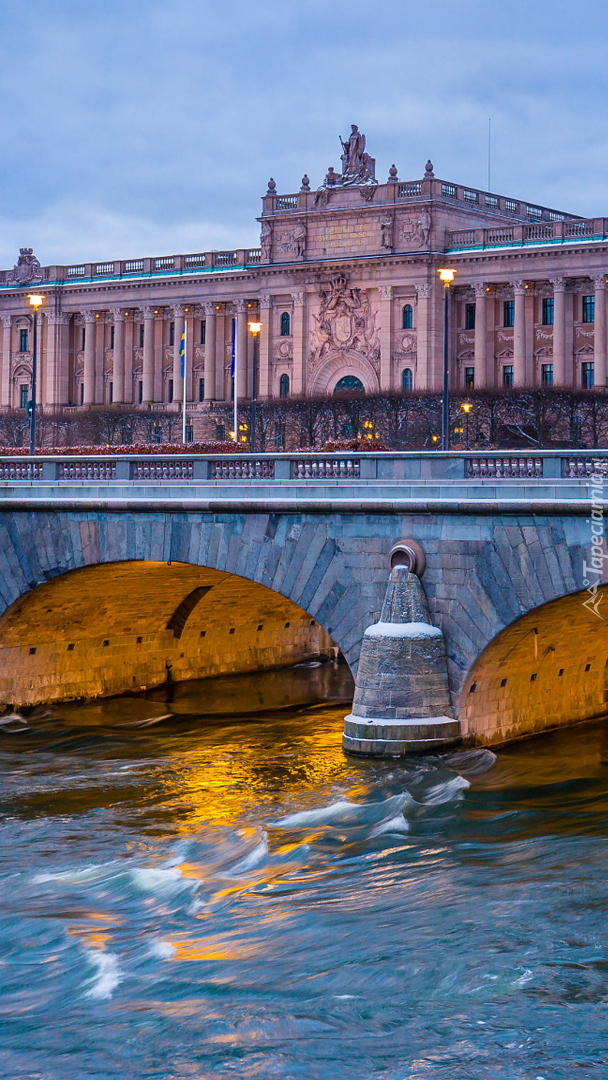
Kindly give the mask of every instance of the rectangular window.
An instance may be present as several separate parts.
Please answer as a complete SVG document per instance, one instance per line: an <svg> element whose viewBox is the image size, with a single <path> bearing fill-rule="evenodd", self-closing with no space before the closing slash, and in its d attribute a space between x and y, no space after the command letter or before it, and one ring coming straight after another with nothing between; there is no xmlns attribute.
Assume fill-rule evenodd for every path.
<svg viewBox="0 0 608 1080"><path fill-rule="evenodd" d="M594 387L594 362L586 362L582 364L581 371L581 384L583 388L590 389Z"/></svg>
<svg viewBox="0 0 608 1080"><path fill-rule="evenodd" d="M138 403L142 404L143 400L143 382L139 380L138 385Z"/></svg>
<svg viewBox="0 0 608 1080"><path fill-rule="evenodd" d="M108 390L109 404L113 404L113 384L111 381L108 385Z"/></svg>
<svg viewBox="0 0 608 1080"><path fill-rule="evenodd" d="M475 328L476 307L474 303L467 303L465 306L465 328L468 330L474 330Z"/></svg>
<svg viewBox="0 0 608 1080"><path fill-rule="evenodd" d="M594 323L595 319L595 296L583 296L583 307L582 311L583 319L583 323Z"/></svg>
<svg viewBox="0 0 608 1080"><path fill-rule="evenodd" d="M23 353L28 351L28 329L20 329L20 344L19 351Z"/></svg>
<svg viewBox="0 0 608 1080"><path fill-rule="evenodd" d="M554 324L554 298L544 298L542 301L542 325L546 326L550 326Z"/></svg>
<svg viewBox="0 0 608 1080"><path fill-rule="evenodd" d="M200 344L204 345L206 336L206 321L201 319L200 330Z"/></svg>
<svg viewBox="0 0 608 1080"><path fill-rule="evenodd" d="M175 324L173 320L169 324L169 345L174 347L175 341Z"/></svg>
<svg viewBox="0 0 608 1080"><path fill-rule="evenodd" d="M514 327L515 309L515 300L506 300L503 305L503 323L504 327Z"/></svg>
<svg viewBox="0 0 608 1080"><path fill-rule="evenodd" d="M475 370L474 367L466 367L465 370L465 387L468 389L474 389L474 374Z"/></svg>
<svg viewBox="0 0 608 1080"><path fill-rule="evenodd" d="M84 384L82 381L80 384L80 405L82 406L84 402Z"/></svg>
<svg viewBox="0 0 608 1080"><path fill-rule="evenodd" d="M226 432L225 425L221 424L216 424L216 440L221 442L225 440L226 436Z"/></svg>
<svg viewBox="0 0 608 1080"><path fill-rule="evenodd" d="M81 340L81 349L83 352L85 348L86 336L86 327L82 327Z"/></svg>
<svg viewBox="0 0 608 1080"><path fill-rule="evenodd" d="M174 380L169 378L168 383L168 403L172 403L173 401Z"/></svg>
<svg viewBox="0 0 608 1080"><path fill-rule="evenodd" d="M26 408L29 396L29 385L25 384L20 384L20 407L24 409Z"/></svg>
<svg viewBox="0 0 608 1080"><path fill-rule="evenodd" d="M186 439L186 443L193 443L193 427L187 426L185 430Z"/></svg>
<svg viewBox="0 0 608 1080"><path fill-rule="evenodd" d="M553 386L553 363L549 364L543 364L541 372L542 386Z"/></svg>
<svg viewBox="0 0 608 1080"><path fill-rule="evenodd" d="M506 388L513 386L513 365L505 365L503 368L503 386Z"/></svg>
<svg viewBox="0 0 608 1080"><path fill-rule="evenodd" d="M144 331L145 329L144 324L140 324L139 331L139 347L143 349L144 343Z"/></svg>
<svg viewBox="0 0 608 1080"><path fill-rule="evenodd" d="M115 326L112 324L110 328L110 349L113 350L115 346Z"/></svg>
<svg viewBox="0 0 608 1080"><path fill-rule="evenodd" d="M198 398L199 402L203 402L205 398L205 382L204 378L199 378L198 383Z"/></svg>

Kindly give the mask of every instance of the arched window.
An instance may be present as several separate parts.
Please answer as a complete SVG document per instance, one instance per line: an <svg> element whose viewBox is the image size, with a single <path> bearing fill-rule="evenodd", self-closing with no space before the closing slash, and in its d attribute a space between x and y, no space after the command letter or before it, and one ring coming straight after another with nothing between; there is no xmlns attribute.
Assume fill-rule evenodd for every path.
<svg viewBox="0 0 608 1080"><path fill-rule="evenodd" d="M412 369L407 368L402 371L402 391L411 391L413 387L413 378Z"/></svg>
<svg viewBox="0 0 608 1080"><path fill-rule="evenodd" d="M285 397L289 396L290 382L288 374L282 374L280 378L279 385L279 393L280 397Z"/></svg>
<svg viewBox="0 0 608 1080"><path fill-rule="evenodd" d="M290 336L290 316L288 312L283 312L281 315L280 326L281 324L281 331L280 329L281 336Z"/></svg>
<svg viewBox="0 0 608 1080"><path fill-rule="evenodd" d="M361 381L357 377L350 375L340 379L336 385L334 390L334 394L347 393L364 393L365 389Z"/></svg>
<svg viewBox="0 0 608 1080"><path fill-rule="evenodd" d="M411 304L407 304L403 307L402 314L402 329L412 329L413 325L413 309Z"/></svg>

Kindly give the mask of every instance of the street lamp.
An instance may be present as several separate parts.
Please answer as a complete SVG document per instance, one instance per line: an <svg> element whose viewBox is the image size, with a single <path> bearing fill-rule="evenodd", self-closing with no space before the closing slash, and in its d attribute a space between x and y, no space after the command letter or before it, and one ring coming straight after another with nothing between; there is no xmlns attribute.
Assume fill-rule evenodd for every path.
<svg viewBox="0 0 608 1080"><path fill-rule="evenodd" d="M248 322L248 327L253 336L252 386L251 407L251 415L250 452L255 453L256 413L257 385L258 345L259 335L262 328L262 322Z"/></svg>
<svg viewBox="0 0 608 1080"><path fill-rule="evenodd" d="M29 451L30 455L35 455L36 443L37 377L37 320L38 308L44 303L44 296L39 294L30 294L28 297L29 302L33 309L33 335L32 358L32 379L31 396L29 404L29 416L30 444Z"/></svg>
<svg viewBox="0 0 608 1080"><path fill-rule="evenodd" d="M461 406L462 410L465 414L465 449L469 451L469 415L473 408L472 402L464 402Z"/></svg>
<svg viewBox="0 0 608 1080"><path fill-rule="evenodd" d="M439 276L444 285L444 370L442 412L442 450L449 450L449 290L450 284L454 279L456 273L454 269L443 268L438 270Z"/></svg>

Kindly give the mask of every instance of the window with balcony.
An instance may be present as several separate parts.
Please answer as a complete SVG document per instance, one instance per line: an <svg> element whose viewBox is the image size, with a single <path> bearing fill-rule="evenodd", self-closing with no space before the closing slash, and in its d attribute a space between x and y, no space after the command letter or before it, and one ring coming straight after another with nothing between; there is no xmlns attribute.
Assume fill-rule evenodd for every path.
<svg viewBox="0 0 608 1080"><path fill-rule="evenodd" d="M20 337L19 351L23 353L28 351L28 329L21 329L19 333Z"/></svg>
<svg viewBox="0 0 608 1080"><path fill-rule="evenodd" d="M280 378L279 385L279 393L280 397L288 397L289 395L290 382L288 374L282 374Z"/></svg>
<svg viewBox="0 0 608 1080"><path fill-rule="evenodd" d="M554 298L544 298L542 301L542 325L547 326L552 326L554 323Z"/></svg>
<svg viewBox="0 0 608 1080"><path fill-rule="evenodd" d="M543 364L541 370L541 376L542 386L548 387L553 385L553 363L549 364Z"/></svg>
<svg viewBox="0 0 608 1080"><path fill-rule="evenodd" d="M412 329L413 325L413 308L411 304L407 304L403 306L402 315L402 329Z"/></svg>
<svg viewBox="0 0 608 1080"><path fill-rule="evenodd" d="M474 367L465 367L465 387L468 389L474 389L474 375L475 371Z"/></svg>
<svg viewBox="0 0 608 1080"><path fill-rule="evenodd" d="M513 386L513 365L504 365L503 368L503 387L508 388Z"/></svg>
<svg viewBox="0 0 608 1080"><path fill-rule="evenodd" d="M465 306L465 328L468 330L475 330L476 311L476 307L475 303L467 303Z"/></svg>
<svg viewBox="0 0 608 1080"><path fill-rule="evenodd" d="M507 328L514 327L515 311L515 300L508 300L503 302L503 326Z"/></svg>
<svg viewBox="0 0 608 1080"><path fill-rule="evenodd" d="M287 312L282 312L280 320L280 332L281 336L290 336L291 331L290 326L290 314Z"/></svg>
<svg viewBox="0 0 608 1080"><path fill-rule="evenodd" d="M595 298L592 294L591 296L584 296L582 303L582 319L583 323L594 323L595 317Z"/></svg>
<svg viewBox="0 0 608 1080"><path fill-rule="evenodd" d="M407 393L413 389L413 374L411 368L405 368L402 373L402 390Z"/></svg>
<svg viewBox="0 0 608 1080"><path fill-rule="evenodd" d="M581 366L581 384L583 388L590 389L594 387L594 362L584 362Z"/></svg>

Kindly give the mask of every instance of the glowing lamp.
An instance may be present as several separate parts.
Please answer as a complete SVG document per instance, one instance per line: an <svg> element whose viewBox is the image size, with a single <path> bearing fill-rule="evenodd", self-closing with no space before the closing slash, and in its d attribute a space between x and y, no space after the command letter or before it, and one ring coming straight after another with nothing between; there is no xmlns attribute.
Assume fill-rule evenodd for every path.
<svg viewBox="0 0 608 1080"><path fill-rule="evenodd" d="M42 305L44 301L44 296L39 294L29 294L28 298L30 305L36 309Z"/></svg>
<svg viewBox="0 0 608 1080"><path fill-rule="evenodd" d="M456 270L452 269L444 268L438 270L439 277L442 282L447 285L454 280Z"/></svg>
<svg viewBox="0 0 608 1080"><path fill-rule="evenodd" d="M249 322L248 327L251 333L254 334L260 333L262 326L262 322Z"/></svg>

